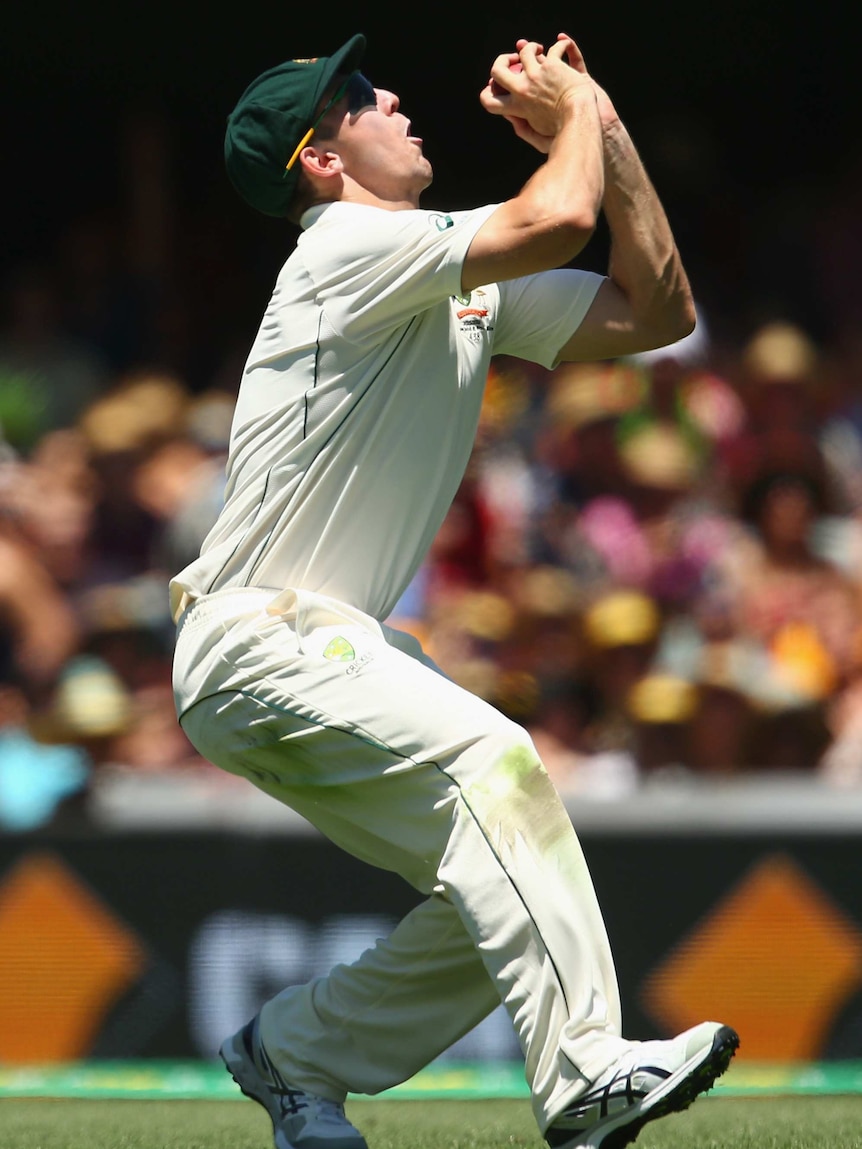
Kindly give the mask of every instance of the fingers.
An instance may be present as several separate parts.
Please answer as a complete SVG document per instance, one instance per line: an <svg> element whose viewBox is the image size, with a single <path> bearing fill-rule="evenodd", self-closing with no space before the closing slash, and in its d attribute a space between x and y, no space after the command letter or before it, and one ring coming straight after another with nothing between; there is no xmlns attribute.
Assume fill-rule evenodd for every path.
<svg viewBox="0 0 862 1149"><path fill-rule="evenodd" d="M548 154L554 137L543 135L535 131L526 119L511 115L503 115L505 119L511 124L516 135L541 153Z"/></svg>
<svg viewBox="0 0 862 1149"><path fill-rule="evenodd" d="M559 32L557 36L556 42L548 52L548 56L553 55L557 58L564 58L570 66L581 72L587 71L583 55L573 38L565 32ZM516 42L516 48L519 53L532 42L520 37ZM536 42L537 52L537 58L544 56L544 47Z"/></svg>
<svg viewBox="0 0 862 1149"><path fill-rule="evenodd" d="M518 53L503 53L495 59L492 65L488 83L483 91L482 95L498 101L511 93L517 73L521 71L522 67Z"/></svg>
<svg viewBox="0 0 862 1149"><path fill-rule="evenodd" d="M544 51L543 47L540 43L533 41L518 41L516 46L518 46L518 56L524 68L528 69L533 65L539 64L544 58Z"/></svg>
<svg viewBox="0 0 862 1149"><path fill-rule="evenodd" d="M498 55L492 66L488 83L480 94L480 102L486 111L522 120L530 125L530 131L549 137L553 135L556 111L560 105L560 95L564 90L590 81L581 52L572 38L561 31L546 53L542 43L524 38L516 39L516 51ZM515 132L541 151L545 142L525 135L522 128Z"/></svg>
<svg viewBox="0 0 862 1149"><path fill-rule="evenodd" d="M518 51L499 55L494 61L491 68L489 82L483 92L498 101L518 91L523 91L525 86L517 77L522 71L535 74L535 70L545 58L542 44L522 39L517 42Z"/></svg>
<svg viewBox="0 0 862 1149"><path fill-rule="evenodd" d="M560 48L562 53L561 58L565 58L568 64L576 70L586 74L587 70L585 61L582 53L573 38L566 33L560 32L557 36L557 41L554 47Z"/></svg>

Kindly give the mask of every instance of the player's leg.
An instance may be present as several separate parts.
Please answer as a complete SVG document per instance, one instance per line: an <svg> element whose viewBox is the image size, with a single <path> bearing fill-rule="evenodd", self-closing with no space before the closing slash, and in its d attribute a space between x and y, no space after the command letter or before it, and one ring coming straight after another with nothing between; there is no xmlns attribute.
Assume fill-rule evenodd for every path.
<svg viewBox="0 0 862 1149"><path fill-rule="evenodd" d="M622 1066L633 1047L619 1036L619 1005L610 951L589 874L568 816L524 732L493 709L382 639L378 629L317 627L298 636L295 627L270 620L252 632L226 633L214 649L215 657L248 676L248 687L196 706L184 724L202 754L242 774L299 811L341 846L366 860L401 873L419 889L436 893L453 906L511 1015L522 1044L537 1122L552 1136L561 1119L578 1120L577 1102L613 1063ZM321 1047L309 1046L307 1028L301 1058L326 1078L325 1057L335 1023L348 1033L355 1003L386 1000L379 991L407 974L406 954L393 951L364 958L314 986L283 997L279 1027L293 1008L317 1019ZM614 1116L615 1128L660 1114L662 1104L677 1108L733 1050L725 1033L715 1048L702 1033L648 1052L655 1065L649 1097L635 1114L633 1079L642 1083L641 1065L625 1067L625 1103L632 1113ZM441 1048L431 1037L437 1024L443 1034L457 1032L450 1000L441 992L412 998L428 1022L409 1042L417 1066ZM378 1082L401 1079L399 1050L379 1042ZM397 1026L396 1014L374 1008L383 1030ZM315 994L328 1005L325 1021L314 1009ZM331 1089L356 1087L350 1079ZM371 999L363 989L370 977Z"/></svg>
<svg viewBox="0 0 862 1149"><path fill-rule="evenodd" d="M242 774L298 811L342 847L367 861L399 872L419 890L438 892L454 906L511 1016L525 1052L526 1070L540 1124L609 1064L625 1045L619 1035L619 1001L610 950L588 871L567 814L524 732L494 709L368 630L341 626L336 637L328 627L297 638L291 626L268 621L251 642L248 632L237 636L238 651L219 648L222 658L241 660L249 675L248 691L198 704L184 720L184 727L206 758ZM428 1024L414 1039L427 1041L426 1061L440 1048L431 1028L453 1029L440 1015L451 1011L449 1001L439 992L425 1002ZM390 1079L399 1080L400 1050L390 1049ZM353 652L347 664L326 657L335 648ZM365 974L359 962L351 976L357 986Z"/></svg>
<svg viewBox="0 0 862 1149"><path fill-rule="evenodd" d="M501 1000L453 906L439 895L432 895L408 914L387 938L381 938L353 964L336 966L329 974L306 985L289 987L265 1004L260 1015L261 1039L287 1079L298 1080L317 1093L329 1094L335 1081L339 1091L374 1095L413 1076L482 1020Z"/></svg>
<svg viewBox="0 0 862 1149"><path fill-rule="evenodd" d="M532 747L491 719L477 744L506 770L477 770L478 781L471 782L473 751L458 740L451 763L437 744L435 770L459 780L453 828L436 874L440 891L356 962L309 986L291 988L264 1008L264 1029L284 1066L307 1072L307 1063L296 1060L295 1034L304 1034L299 1047L330 1074L336 1069L355 1092L374 1092L413 1074L487 1013L499 992L512 1014L526 1053L526 1069L537 1121L553 1149L627 1145L646 1122L686 1107L725 1070L739 1042L734 1030L713 1021L697 1026L671 1041L625 1042L611 1023L606 988L616 988L605 932L587 870L567 817L559 823L560 804L543 771L534 772ZM422 769L388 772L379 780L363 771L364 804L385 809L398 825L408 826L424 865L433 853L433 838L423 836L428 817L413 822ZM338 802L328 804L325 827L334 840L357 845L352 807L340 812ZM513 890L531 906L545 898L552 914L539 913L527 929L507 894ZM314 821L315 810L306 796L288 799ZM589 981L567 974L592 957ZM495 977L495 991L478 963L479 952ZM496 945L512 968L502 971L492 950ZM380 847L365 840L361 848L379 859ZM535 813L541 818L541 831L529 832ZM535 924L549 932L536 945ZM409 683L410 671L402 665L399 683ZM501 887L496 865L509 872ZM406 867L422 882L413 860ZM572 878L580 893L571 897ZM499 754L498 738L509 748ZM559 922L559 938L550 937Z"/></svg>
<svg viewBox="0 0 862 1149"><path fill-rule="evenodd" d="M258 1016L222 1043L221 1056L243 1091L263 1105L272 1117L276 1149L368 1149L362 1136L346 1117L343 1104L349 1092L375 1094L411 1076L486 1016L500 1000L453 906L434 894L405 917L388 938L381 939L350 966L338 965L324 978L289 987L265 1004ZM429 1018L428 1002L436 1004Z"/></svg>

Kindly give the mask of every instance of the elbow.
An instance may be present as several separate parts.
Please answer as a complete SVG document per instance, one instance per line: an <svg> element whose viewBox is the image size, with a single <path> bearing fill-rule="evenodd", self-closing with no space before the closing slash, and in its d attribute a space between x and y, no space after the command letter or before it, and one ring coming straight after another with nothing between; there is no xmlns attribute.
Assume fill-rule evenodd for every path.
<svg viewBox="0 0 862 1149"><path fill-rule="evenodd" d="M585 202L567 215L568 226L573 230L592 237L598 225L599 215L599 204Z"/></svg>
<svg viewBox="0 0 862 1149"><path fill-rule="evenodd" d="M695 306L690 294L686 294L676 307L670 309L671 313L668 317L671 329L671 341L675 342L687 337L695 331L697 323L697 316Z"/></svg>
<svg viewBox="0 0 862 1149"><path fill-rule="evenodd" d="M692 334L695 330L697 325L697 312L694 300L690 290L687 287L680 303L680 327L681 333L679 339Z"/></svg>
<svg viewBox="0 0 862 1149"><path fill-rule="evenodd" d="M693 298L687 283L680 283L672 293L661 293L653 302L651 321L647 324L652 328L658 346L665 346L680 341L693 333L697 323L697 314Z"/></svg>
<svg viewBox="0 0 862 1149"><path fill-rule="evenodd" d="M565 218L554 231L553 239L557 249L563 257L563 262L567 262L577 256L587 245L594 235L598 225L598 212L592 210L586 205L577 211L568 213Z"/></svg>
<svg viewBox="0 0 862 1149"><path fill-rule="evenodd" d="M668 347L677 343L693 333L696 327L696 314L693 302L688 300L666 302L642 315L637 322L637 328L640 334L639 343L639 351L653 350Z"/></svg>

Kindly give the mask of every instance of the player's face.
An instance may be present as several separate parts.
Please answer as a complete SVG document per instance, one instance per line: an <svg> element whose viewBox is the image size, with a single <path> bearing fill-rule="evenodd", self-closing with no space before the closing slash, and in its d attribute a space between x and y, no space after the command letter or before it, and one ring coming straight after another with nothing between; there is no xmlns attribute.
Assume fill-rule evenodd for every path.
<svg viewBox="0 0 862 1149"><path fill-rule="evenodd" d="M422 150L422 139L411 134L411 123L400 111L400 100L395 94L384 89L374 88L364 80L364 89L357 83L353 92L346 93L333 110L337 117L336 147L347 175L382 199L418 201L419 194L431 183L432 169Z"/></svg>

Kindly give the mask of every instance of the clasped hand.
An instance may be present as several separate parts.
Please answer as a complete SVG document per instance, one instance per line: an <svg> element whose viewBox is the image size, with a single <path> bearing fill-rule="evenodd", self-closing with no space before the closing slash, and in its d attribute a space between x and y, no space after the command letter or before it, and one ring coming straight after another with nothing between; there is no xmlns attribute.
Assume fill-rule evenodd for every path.
<svg viewBox="0 0 862 1149"><path fill-rule="evenodd" d="M520 38L516 43L516 51L502 54L493 61L488 82L479 94L480 102L488 113L502 116L511 123L516 134L539 151L546 154L564 119L571 94L579 90L590 89L598 103L603 129L608 127L618 118L609 98L588 73L583 55L574 40L565 33L559 33L556 41L546 52L540 43Z"/></svg>

